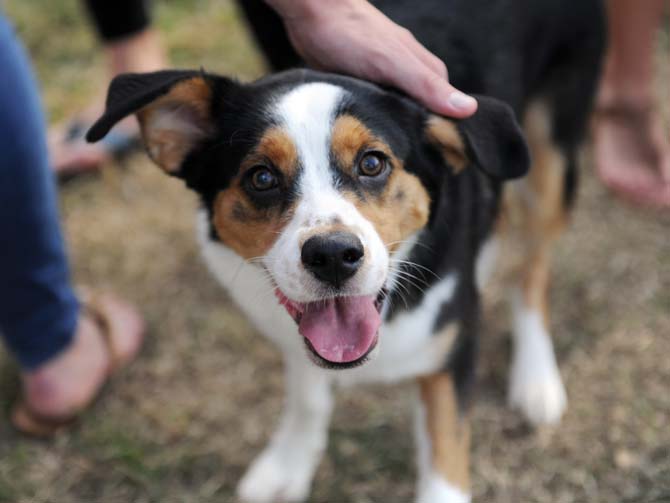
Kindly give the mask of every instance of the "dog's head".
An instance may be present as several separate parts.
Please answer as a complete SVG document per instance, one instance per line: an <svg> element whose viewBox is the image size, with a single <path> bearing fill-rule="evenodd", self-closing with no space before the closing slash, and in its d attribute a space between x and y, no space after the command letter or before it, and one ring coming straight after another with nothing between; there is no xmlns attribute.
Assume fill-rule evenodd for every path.
<svg viewBox="0 0 670 503"><path fill-rule="evenodd" d="M465 170L479 170L494 183L525 174L529 164L526 146L510 108L494 100L480 97L478 113L470 119L455 121L432 115L408 98L355 79L303 70L282 73L247 85L194 70L121 75L111 83L105 113L87 134L90 141L101 139L117 121L133 112L137 115L148 154L168 174L183 178L188 186L200 194L209 213L215 237L245 259L252 259L270 273L280 302L297 324L317 363L332 367L348 367L361 363L376 345L384 295L389 280L390 256L428 224L439 186Z"/></svg>

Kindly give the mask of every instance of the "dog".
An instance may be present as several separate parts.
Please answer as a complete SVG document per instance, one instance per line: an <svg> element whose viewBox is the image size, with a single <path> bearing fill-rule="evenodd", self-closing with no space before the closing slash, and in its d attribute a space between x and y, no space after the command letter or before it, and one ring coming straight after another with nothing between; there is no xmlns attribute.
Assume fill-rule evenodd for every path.
<svg viewBox="0 0 670 503"><path fill-rule="evenodd" d="M279 72L246 84L199 70L175 70L117 76L110 86L105 114L92 126L86 138L96 142L126 115L136 114L149 157L168 174L180 178L202 198L197 234L207 264L254 326L279 346L285 358L287 404L272 439L241 480L237 491L244 502L304 501L327 440L333 386L415 379L418 384L415 417L418 466L417 501L423 503L470 502L468 411L477 352L481 294L495 266L500 244L511 239L516 244L518 263L509 286L514 342L508 400L534 424L558 422L567 404L549 333L547 294L550 250L567 220L576 187L577 162L597 84L604 43L603 8L597 0L566 4L561 0L455 0L416 2L389 0L375 4L448 64L453 85L478 96L478 112L468 119L454 120L433 114L402 93L353 78L303 69L284 69L300 63L277 17L260 2L243 2L260 43ZM259 295L273 290L277 300L259 302Z"/></svg>

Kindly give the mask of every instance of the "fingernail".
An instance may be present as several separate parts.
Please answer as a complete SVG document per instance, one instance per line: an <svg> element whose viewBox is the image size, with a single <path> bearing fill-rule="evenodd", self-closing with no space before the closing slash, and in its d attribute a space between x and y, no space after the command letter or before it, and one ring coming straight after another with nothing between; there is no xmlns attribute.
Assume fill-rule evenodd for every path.
<svg viewBox="0 0 670 503"><path fill-rule="evenodd" d="M450 95L447 101L449 106L454 109L459 110L469 110L476 106L476 100L470 96L467 95L459 91L453 91Z"/></svg>

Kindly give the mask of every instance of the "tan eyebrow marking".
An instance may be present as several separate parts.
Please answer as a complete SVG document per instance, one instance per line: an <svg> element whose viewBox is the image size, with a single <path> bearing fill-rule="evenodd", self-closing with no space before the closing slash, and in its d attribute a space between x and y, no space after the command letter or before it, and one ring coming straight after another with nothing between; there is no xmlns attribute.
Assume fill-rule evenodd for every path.
<svg viewBox="0 0 670 503"><path fill-rule="evenodd" d="M354 168L354 163L357 156L363 147L373 150L381 151L392 158L392 152L388 144L376 136L358 119L350 115L342 115L336 119L332 127L331 136L331 151L335 156L340 168L345 172L350 173Z"/></svg>
<svg viewBox="0 0 670 503"><path fill-rule="evenodd" d="M459 172L465 168L467 164L467 156L464 142L461 135L452 121L436 116L432 116L428 121L426 127L426 135L441 147L441 152L445 160L453 167L456 172Z"/></svg>
<svg viewBox="0 0 670 503"><path fill-rule="evenodd" d="M278 126L274 126L265 131L259 140L256 146L246 158L241 162L241 173L256 164L269 161L288 178L294 177L297 168L298 160L298 154L296 146L286 130Z"/></svg>
<svg viewBox="0 0 670 503"><path fill-rule="evenodd" d="M223 190L216 196L213 206L213 224L219 239L242 257L248 259L264 255L274 243L290 218L294 207L282 209L278 208L260 209L253 204L241 183L244 173L255 165L269 162L282 173L287 182L294 178L297 172L298 160L297 148L287 132L278 125L268 129L261 137L256 146L242 162L239 173L231 183L230 187Z"/></svg>

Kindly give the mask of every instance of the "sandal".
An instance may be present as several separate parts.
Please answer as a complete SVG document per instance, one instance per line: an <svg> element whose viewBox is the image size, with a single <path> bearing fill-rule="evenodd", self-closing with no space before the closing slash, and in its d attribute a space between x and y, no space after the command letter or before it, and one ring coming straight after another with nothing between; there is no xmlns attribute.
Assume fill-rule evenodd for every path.
<svg viewBox="0 0 670 503"><path fill-rule="evenodd" d="M85 173L89 173L99 169L104 159L112 159L118 162L122 161L130 154L138 150L142 145L138 130L130 130L124 127L115 128L102 140L94 145L85 142L85 135L90 125L83 120L75 119L65 127L65 131L61 138L52 142L52 154L60 148L69 149L81 149L80 154L71 159L61 155L60 161L57 153L52 163L59 182L65 182Z"/></svg>
<svg viewBox="0 0 670 503"><path fill-rule="evenodd" d="M43 438L50 437L73 425L77 420L82 411L91 405L100 395L102 389L112 376L128 365L136 356L140 349L144 331L143 322L130 306L122 307L114 297L93 293L88 290L83 290L78 293L82 304L81 317L85 317L92 321L98 328L108 353L109 362L105 377L100 387L92 395L89 401L70 414L59 417L50 416L36 411L23 396L15 405L11 413L11 421L15 429L26 435ZM122 309L127 309L126 315L134 316L139 324L137 328L139 334L136 343L130 347L120 348L118 339L119 329L118 322L114 318L113 312L118 312ZM116 307L110 308L111 303L117 303Z"/></svg>

